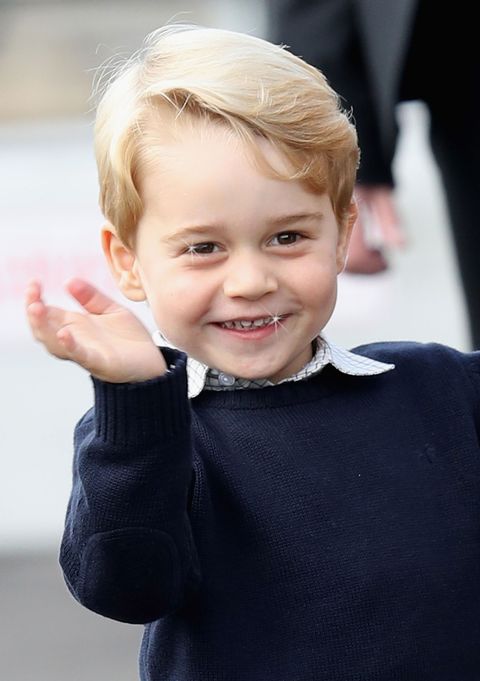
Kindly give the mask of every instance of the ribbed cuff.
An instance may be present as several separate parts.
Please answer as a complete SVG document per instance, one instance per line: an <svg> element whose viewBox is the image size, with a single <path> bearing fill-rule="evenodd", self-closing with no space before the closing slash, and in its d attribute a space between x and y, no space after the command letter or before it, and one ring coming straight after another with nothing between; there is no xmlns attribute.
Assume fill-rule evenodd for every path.
<svg viewBox="0 0 480 681"><path fill-rule="evenodd" d="M96 436L106 442L117 445L144 445L160 439L164 441L176 437L190 425L190 408L187 391L186 354L167 348L161 348L169 370L162 376L147 381L135 383L111 383L92 377L95 397L95 420Z"/></svg>

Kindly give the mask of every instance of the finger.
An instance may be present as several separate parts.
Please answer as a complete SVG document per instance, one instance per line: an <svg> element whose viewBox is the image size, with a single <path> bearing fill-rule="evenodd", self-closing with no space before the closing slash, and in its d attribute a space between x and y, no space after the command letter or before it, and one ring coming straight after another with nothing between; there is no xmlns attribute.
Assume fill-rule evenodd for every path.
<svg viewBox="0 0 480 681"><path fill-rule="evenodd" d="M56 334L58 343L59 343L63 350L63 358L71 360L89 371L93 373L93 364L96 358L98 364L98 354L77 340L75 334L75 330L69 325L61 328Z"/></svg>
<svg viewBox="0 0 480 681"><path fill-rule="evenodd" d="M374 204L374 209L378 220L382 228L383 237L388 245L399 246L403 246L406 240L405 235L399 221L398 216L393 198L393 194L390 191L377 194Z"/></svg>
<svg viewBox="0 0 480 681"><path fill-rule="evenodd" d="M69 313L59 308L44 305L43 301L37 301L27 306L27 316L32 333L37 340L44 344L47 350L54 355L63 357L63 348L59 347L57 336L57 332L64 326L72 321L73 313Z"/></svg>
<svg viewBox="0 0 480 681"><path fill-rule="evenodd" d="M375 210L378 220L382 227L382 233L386 244L395 247L403 247L406 242L406 236L400 223L392 195L379 196L375 204Z"/></svg>
<svg viewBox="0 0 480 681"><path fill-rule="evenodd" d="M46 326L55 328L55 332L61 327L70 322L79 314L72 313L57 307L47 306L41 301L37 301L28 306L27 310L29 317L31 317L37 327Z"/></svg>
<svg viewBox="0 0 480 681"><path fill-rule="evenodd" d="M27 304L26 309L27 318L31 331L35 338L39 339L38 337L41 324L42 316L44 312L44 304L38 301Z"/></svg>
<svg viewBox="0 0 480 681"><path fill-rule="evenodd" d="M344 271L357 274L375 274L386 270L388 266L387 262L380 251L366 242L364 230L361 225L357 223L353 229L349 245L346 263Z"/></svg>
<svg viewBox="0 0 480 681"><path fill-rule="evenodd" d="M357 242L362 241L365 249L370 250L376 250L381 248L384 243L382 232L382 228L379 222L376 214L369 203L366 201L359 206L359 216L354 231L356 231L356 238ZM355 235L352 233L352 241Z"/></svg>
<svg viewBox="0 0 480 681"><path fill-rule="evenodd" d="M31 280L27 285L25 292L25 303L27 307L32 303L37 302L41 300L41 294L42 292L40 284L35 280Z"/></svg>
<svg viewBox="0 0 480 681"><path fill-rule="evenodd" d="M75 278L68 281L65 285L67 290L80 304L87 312L94 314L104 314L112 311L118 307L117 303L97 289L97 288L88 282L79 278Z"/></svg>
<svg viewBox="0 0 480 681"><path fill-rule="evenodd" d="M407 242L407 238L405 233L399 223L391 221L389 222L382 222L383 228L383 234L386 244L391 246L398 247L404 247Z"/></svg>
<svg viewBox="0 0 480 681"><path fill-rule="evenodd" d="M374 187L364 188L361 192L360 206L363 207L363 214L368 218L364 221L370 224L370 229L366 230L367 235L370 233L375 244L380 248L383 246L388 246L396 248L405 246L406 241L406 237L399 220L394 201L394 194L391 188L380 186L372 186Z"/></svg>
<svg viewBox="0 0 480 681"><path fill-rule="evenodd" d="M76 344L73 336L68 327L63 327L57 331L56 336L59 342L68 354L72 354L75 350Z"/></svg>

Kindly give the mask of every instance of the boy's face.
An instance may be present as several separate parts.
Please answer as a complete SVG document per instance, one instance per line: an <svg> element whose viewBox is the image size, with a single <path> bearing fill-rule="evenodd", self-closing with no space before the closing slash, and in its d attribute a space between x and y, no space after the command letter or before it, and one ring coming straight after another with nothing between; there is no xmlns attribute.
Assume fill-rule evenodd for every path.
<svg viewBox="0 0 480 681"><path fill-rule="evenodd" d="M216 369L244 378L267 378L276 382L295 373L311 359L311 342L327 323L335 306L337 274L343 269L350 230L356 217L353 203L350 219L340 230L328 196L309 193L298 181L285 181L269 178L254 167L241 141L219 126L208 124L195 130L185 130L180 141L170 142L160 162L150 165L141 185L144 213L139 223L134 252L128 252L114 236L104 239L108 257L112 260L121 288L128 297L138 300L146 296L158 327L168 340L191 356ZM252 330L226 328L224 324L235 320L269 320L274 322ZM266 141L263 148L269 160L279 168L285 168L285 160Z"/></svg>

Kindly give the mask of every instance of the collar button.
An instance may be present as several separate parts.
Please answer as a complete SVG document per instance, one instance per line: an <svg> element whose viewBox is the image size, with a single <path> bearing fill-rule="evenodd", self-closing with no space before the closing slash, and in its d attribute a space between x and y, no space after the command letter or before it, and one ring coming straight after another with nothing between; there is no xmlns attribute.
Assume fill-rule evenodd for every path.
<svg viewBox="0 0 480 681"><path fill-rule="evenodd" d="M226 386L233 386L235 383L235 377L229 374L222 372L220 372L218 376L218 380L221 385Z"/></svg>

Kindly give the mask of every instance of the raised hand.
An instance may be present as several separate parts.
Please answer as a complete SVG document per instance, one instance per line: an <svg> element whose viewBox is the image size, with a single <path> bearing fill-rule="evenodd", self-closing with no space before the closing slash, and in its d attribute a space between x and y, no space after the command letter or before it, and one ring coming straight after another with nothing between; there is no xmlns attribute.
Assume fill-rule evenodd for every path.
<svg viewBox="0 0 480 681"><path fill-rule="evenodd" d="M100 379L115 383L144 381L164 374L167 369L163 356L152 340L149 332L133 313L116 303L89 283L80 279L72 279L66 285L67 292L83 307L84 312L75 312L45 304L40 283L36 281L30 283L26 292L27 317L34 337L44 345L48 352L57 357L75 362Z"/></svg>

